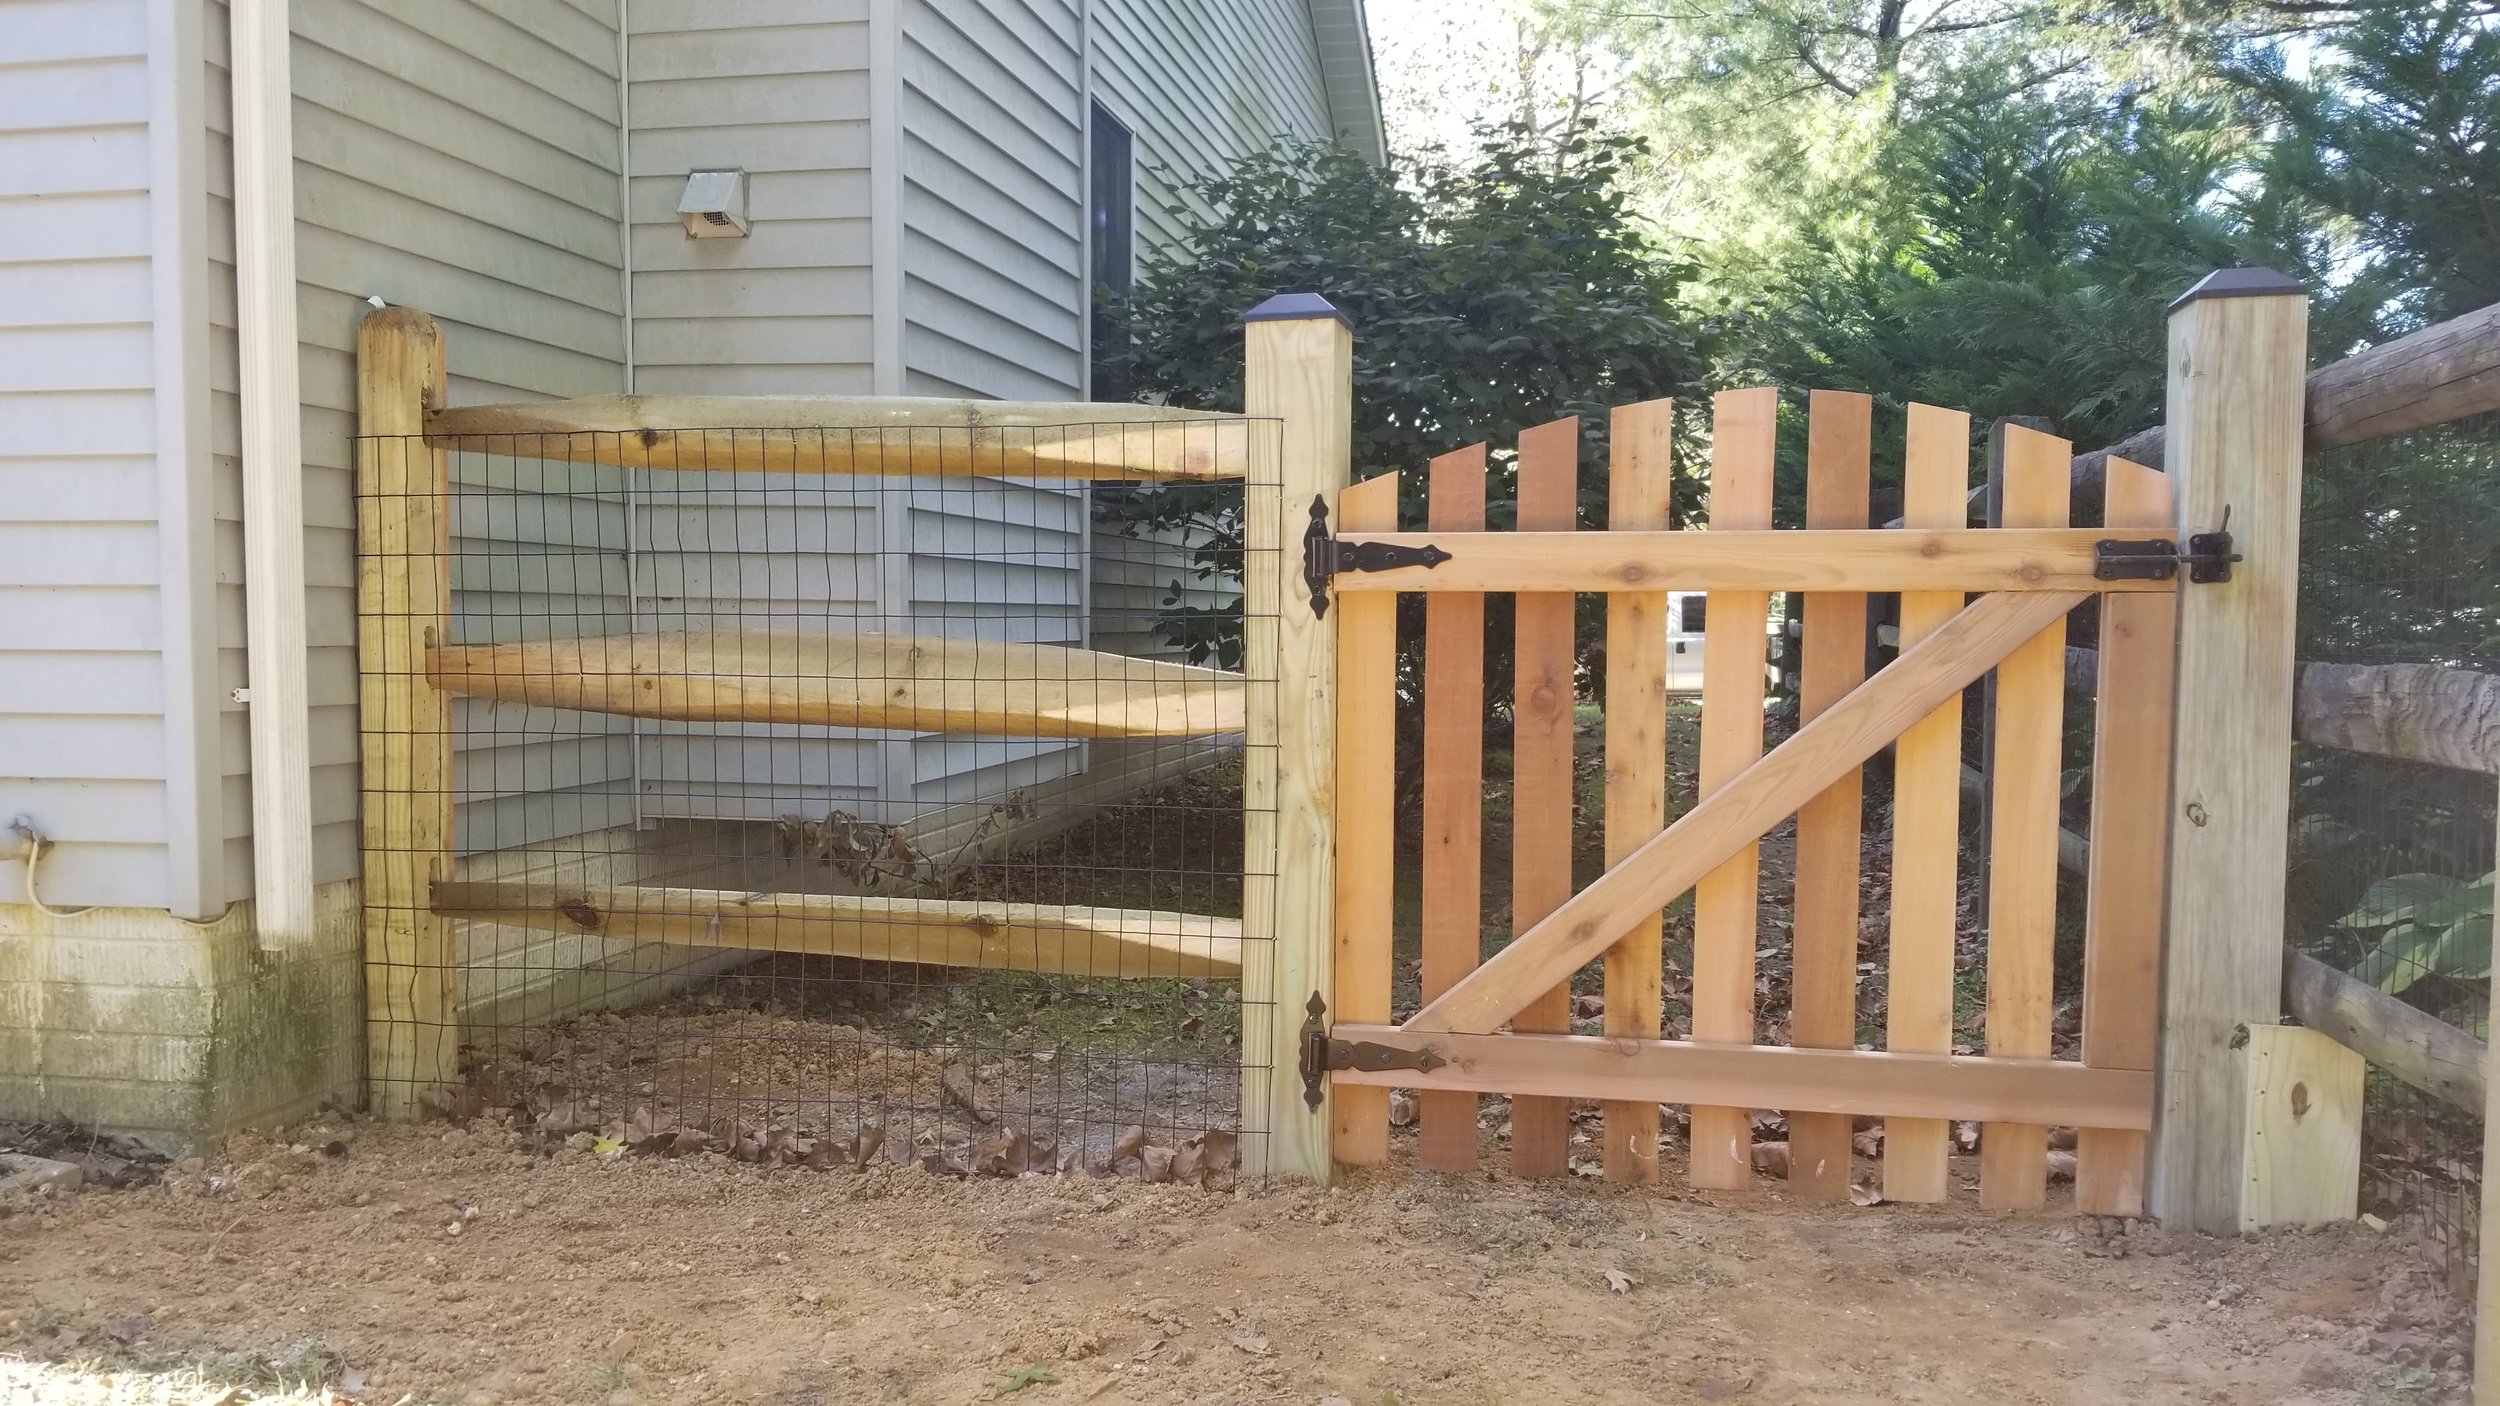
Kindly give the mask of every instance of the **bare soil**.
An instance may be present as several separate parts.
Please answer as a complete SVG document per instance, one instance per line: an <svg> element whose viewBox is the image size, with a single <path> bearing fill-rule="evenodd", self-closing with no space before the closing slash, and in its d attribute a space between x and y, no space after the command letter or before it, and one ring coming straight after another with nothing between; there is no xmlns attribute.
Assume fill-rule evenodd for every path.
<svg viewBox="0 0 2500 1406"><path fill-rule="evenodd" d="M130 1383L320 1388L373 1403L917 1402L1382 1403L2304 1403L2347 1406L2462 1400L2461 1317L2401 1237L2356 1226L2222 1243L2128 1222L1986 1215L1964 1207L1803 1207L1775 1189L1719 1198L1660 1188L1446 1176L1394 1167L1336 1188L1198 1189L1086 1174L966 1180L876 1161L867 1172L750 1165L721 1156L610 1157L498 1127L387 1127L341 1120L269 1140L247 1137L147 1188L19 1197L0 1209L0 1396L13 1400L252 1400L251 1391L149 1396Z"/></svg>

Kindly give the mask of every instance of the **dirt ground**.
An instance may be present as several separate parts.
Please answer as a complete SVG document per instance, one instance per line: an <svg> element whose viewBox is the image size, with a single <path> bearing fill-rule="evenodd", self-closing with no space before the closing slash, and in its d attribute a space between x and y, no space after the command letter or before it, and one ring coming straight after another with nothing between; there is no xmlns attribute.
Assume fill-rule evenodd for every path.
<svg viewBox="0 0 2500 1406"><path fill-rule="evenodd" d="M2305 1403L2334 1406L2462 1400L2462 1320L2403 1237L2357 1225L2229 1243L2070 1216L2005 1218L1962 1207L1799 1207L1769 1188L1746 1197L1444 1176L1396 1168L1333 1189L1210 1190L1083 1174L972 1181L879 1162L866 1171L751 1166L712 1153L672 1159L531 1148L517 1132L331 1122L270 1142L245 1137L151 1188L18 1196L0 1209L0 1400L235 1403L290 1386L371 1403L921 1402L1420 1403Z"/></svg>

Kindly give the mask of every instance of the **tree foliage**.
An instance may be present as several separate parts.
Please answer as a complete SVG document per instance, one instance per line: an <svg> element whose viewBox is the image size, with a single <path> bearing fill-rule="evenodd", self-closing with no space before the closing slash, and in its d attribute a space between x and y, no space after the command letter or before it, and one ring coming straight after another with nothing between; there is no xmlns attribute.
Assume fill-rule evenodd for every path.
<svg viewBox="0 0 2500 1406"><path fill-rule="evenodd" d="M1412 520L1420 521L1425 461L1473 441L1508 446L1524 428L1567 415L1583 416L1585 511L1603 511L1603 438L1609 407L1695 388L1706 370L1705 336L1681 297L1689 266L1647 239L1629 208L1623 176L1639 145L1631 139L1583 132L1552 140L1516 125L1486 132L1481 150L1461 164L1425 159L1377 169L1336 146L1285 141L1200 184L1170 212L1187 232L1181 247L1148 264L1125 316L1126 370L1141 395L1174 404L1235 411L1242 407L1243 312L1280 290L1322 293L1350 319L1355 335L1353 457L1357 479L1400 468ZM1199 492L1140 489L1122 495L1118 514L1135 524L1186 529L1199 544L1201 575L1220 574L1238 560L1240 526ZM1166 623L1196 657L1227 660L1237 648L1233 610L1173 613ZM1509 512L1509 463L1497 455L1491 500L1497 525Z"/></svg>

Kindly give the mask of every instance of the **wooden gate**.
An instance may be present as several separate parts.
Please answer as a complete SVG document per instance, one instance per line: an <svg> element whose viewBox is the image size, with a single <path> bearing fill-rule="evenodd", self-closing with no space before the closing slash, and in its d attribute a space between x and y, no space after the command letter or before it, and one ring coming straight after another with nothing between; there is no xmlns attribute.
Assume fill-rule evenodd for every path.
<svg viewBox="0 0 2500 1406"><path fill-rule="evenodd" d="M1575 536L1579 424L1565 419L1527 431L1517 444L1517 532L1486 533L1486 452L1479 444L1431 463L1426 531L1398 533L1396 476L1371 479L1342 493L1333 553L1339 655L1335 1001L1305 1028L1306 1075L1333 1079L1336 1159L1374 1165L1388 1158L1391 1087L1419 1091L1418 1160L1432 1168L1475 1168L1480 1155L1477 1095L1511 1096L1511 1168L1526 1177L1564 1173L1573 1136L1569 1100L1601 1100L1603 1174L1624 1182L1657 1177L1660 1103L1690 1105L1690 1181L1708 1189L1752 1184L1751 1109L1787 1113L1791 1189L1827 1201L1851 1195L1853 1115L1883 1118L1881 1196L1905 1202L1944 1199L1955 1120L1981 1123L1981 1201L2013 1209L2045 1201L2051 1127L2074 1128L2078 1209L2140 1214L2152 1113L2172 708L2174 601L2183 563L2164 474L2113 459L2102 528L2069 526L2069 444L2011 426L2001 438L1999 528L1968 529L1970 417L1923 404L1908 408L1903 526L1870 528L1872 402L1861 394L1813 392L1807 418L1805 528L1772 528L1777 392L1721 393L1711 419L1707 531L1668 531L1672 404L1652 401L1613 412L1606 531ZM2053 1058L2066 616L2099 598L2099 705L2091 766L2091 867L2084 904L2080 1058ZM1395 592L1425 593L1420 1009L1393 1024ZM1485 596L1515 596L1510 942L1482 959L1480 894ZM1955 1047L1965 690L1993 671L1992 764L1985 788L1984 1038ZM1573 892L1575 594L1604 592L1603 875ZM1697 804L1669 820L1666 613L1669 591L1708 592ZM1784 1043L1765 1040L1758 1008L1760 839L1796 816L1790 1010ZM1766 753L1763 688L1769 609L1777 593L1803 593L1799 727ZM1663 1039L1662 909L1693 892L1688 1039ZM1604 1035L1571 1034L1571 977L1602 956ZM1898 657L1866 673L1869 597L1898 593ZM1861 929L1889 951L1880 1024L1860 1020ZM1865 824L1861 768L1892 747L1892 813ZM1890 859L1889 897L1862 913L1861 839Z"/></svg>

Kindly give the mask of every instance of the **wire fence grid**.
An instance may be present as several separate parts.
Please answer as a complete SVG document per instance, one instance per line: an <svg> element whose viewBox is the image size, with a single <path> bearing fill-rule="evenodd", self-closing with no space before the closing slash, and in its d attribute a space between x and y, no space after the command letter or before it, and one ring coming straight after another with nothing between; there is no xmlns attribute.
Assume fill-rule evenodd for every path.
<svg viewBox="0 0 2500 1406"><path fill-rule="evenodd" d="M2490 1008L2495 809L2500 783L2493 775L2303 743L2296 747L2286 922L2290 946L2479 1039L2487 1037ZM2305 464L2298 658L2324 665L2426 665L2500 675L2500 507L2489 487L2500 480L2500 416L2487 416L2311 455ZM2478 1253L2482 1131L2479 1113L2441 1101L2373 1067L2365 1095L2361 1209L2400 1228L2455 1294L2470 1294ZM2394 675L2377 686L2401 692L2438 688L2441 679Z"/></svg>
<svg viewBox="0 0 2500 1406"><path fill-rule="evenodd" d="M1279 511L1272 463L1239 480L1115 483L1009 476L1143 434L1210 464L1240 420L995 429L652 430L629 436L516 436L450 452L440 535L382 536L364 570L409 573L417 601L440 600L422 667L439 694L376 688L374 651L366 659L367 734L441 727L441 716L373 717L376 699L448 697L449 773L367 798L368 814L446 805L449 846L421 919L439 923L443 983L462 1079L443 1111L511 1117L547 1137L617 1154L719 1151L751 1161L842 1167L882 1158L964 1175L1078 1170L1225 1181L1258 1126L1241 1115L1243 971L1270 960L1269 944L1241 937L1244 891L1275 876L1244 861L1245 638L1276 623L1242 607L1248 516ZM741 447L796 442L794 462L773 465ZM414 969L377 978L416 990L431 974Z"/></svg>

